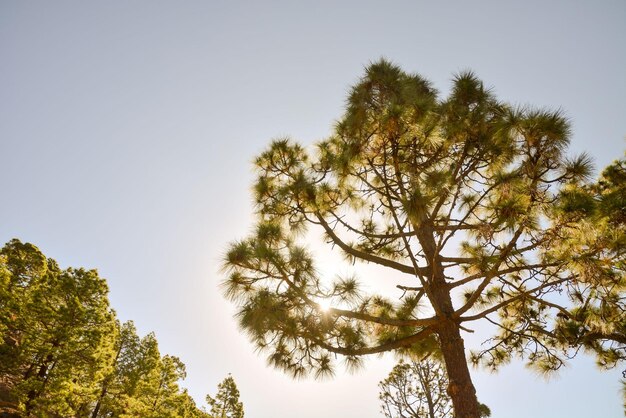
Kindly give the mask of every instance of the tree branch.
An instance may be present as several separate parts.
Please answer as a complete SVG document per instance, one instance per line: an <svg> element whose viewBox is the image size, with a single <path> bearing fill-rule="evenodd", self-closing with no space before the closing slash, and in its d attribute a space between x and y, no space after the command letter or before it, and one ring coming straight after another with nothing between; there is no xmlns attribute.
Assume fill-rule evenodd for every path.
<svg viewBox="0 0 626 418"><path fill-rule="evenodd" d="M344 355L353 356L375 354L410 346L411 345L424 339L433 333L434 329L429 326L410 336L376 346L357 349L352 349L341 347L335 347L323 341L315 341L319 346L331 352Z"/></svg>
<svg viewBox="0 0 626 418"><path fill-rule="evenodd" d="M320 223L333 242L341 248L346 253L354 257L362 260L394 269L401 272L415 276L416 272L416 267L406 265L381 257L361 251L352 247L341 240L336 234L319 212L315 212L315 214ZM429 269L422 267L417 267L419 274L426 274Z"/></svg>

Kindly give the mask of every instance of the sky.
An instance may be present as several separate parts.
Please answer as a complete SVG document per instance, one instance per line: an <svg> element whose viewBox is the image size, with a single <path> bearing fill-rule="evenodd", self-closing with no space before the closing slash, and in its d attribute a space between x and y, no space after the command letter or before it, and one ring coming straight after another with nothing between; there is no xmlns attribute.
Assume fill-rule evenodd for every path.
<svg viewBox="0 0 626 418"><path fill-rule="evenodd" d="M626 150L626 3L622 1L365 1L111 1L101 2L0 0L0 168L2 175L0 206L0 242L16 238L33 243L63 266L95 268L109 281L111 303L121 320L134 320L141 334L155 331L162 352L181 357L189 375L183 384L200 404L229 372L235 377L248 418L377 417L379 412L377 384L393 367L393 356L372 359L356 375L339 372L333 380L293 380L268 366L231 319L235 308L223 298L217 286L224 277L219 268L229 242L245 236L253 224L251 161L276 137L289 136L308 146L328 136L343 112L347 89L358 80L367 64L382 57L429 79L445 97L454 73L471 68L499 98L510 103L564 110L573 127L571 153L590 152L600 170ZM516 362L493 374L478 370L472 372L480 400L491 408L493 417L577 418L622 416L619 369L601 373L589 357L579 356L568 368L546 381Z"/></svg>

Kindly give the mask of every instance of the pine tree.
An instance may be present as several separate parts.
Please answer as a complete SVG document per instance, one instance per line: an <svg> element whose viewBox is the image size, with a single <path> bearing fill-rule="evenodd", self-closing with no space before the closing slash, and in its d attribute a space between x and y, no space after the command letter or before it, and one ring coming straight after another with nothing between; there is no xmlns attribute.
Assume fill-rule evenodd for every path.
<svg viewBox="0 0 626 418"><path fill-rule="evenodd" d="M186 375L184 364L177 357L168 355L160 356L157 342L153 334L149 334L141 340L139 354L136 360L127 391L123 396L124 405L120 418L128 418L140 416L147 418L159 418L165 416L176 418L181 418L186 416L197 417L206 417L205 413L196 408L190 408L196 405L186 392L180 389L178 382L184 379Z"/></svg>
<svg viewBox="0 0 626 418"><path fill-rule="evenodd" d="M218 391L214 398L207 394L206 400L211 408L210 415L211 413L212 418L243 418L244 416L243 404L239 400L239 391L233 378L229 375L218 386Z"/></svg>
<svg viewBox="0 0 626 418"><path fill-rule="evenodd" d="M0 372L10 386L14 386L23 373L23 367L34 354L34 348L30 341L33 337L28 331L35 328L35 324L28 312L28 306L32 305L33 295L41 284L48 269L48 261L34 245L24 244L16 240L12 240L0 250L0 275L2 279L0 291L0 328L3 337L0 348Z"/></svg>
<svg viewBox="0 0 626 418"><path fill-rule="evenodd" d="M419 360L408 359L409 361L400 360L394 367L386 379L379 383L379 398L381 402L381 409L386 418L453 418L452 401L447 393L448 381L446 372L442 364L438 360L427 358ZM491 413L487 405L479 404L481 417L489 417Z"/></svg>
<svg viewBox="0 0 626 418"><path fill-rule="evenodd" d="M109 353L108 337L113 327L113 316L108 304L106 282L98 276L96 270L72 269L60 270L56 262L45 258L35 246L14 240L1 249L12 277L6 291L9 296L2 308L6 311L8 333L2 348L3 364L8 365L1 371L12 383L13 393L26 413L39 414L43 412L62 415L69 415L85 412L96 388L93 383L106 366Z"/></svg>
<svg viewBox="0 0 626 418"><path fill-rule="evenodd" d="M614 345L612 352L620 361L624 352L623 310L612 311L611 329L581 330L587 337L567 336L568 319L581 322L577 309L590 312L611 298L621 307L624 283L623 241L592 240L574 253L576 236L603 229L596 219L574 216L567 202L595 193L588 181L592 166L588 156L566 157L570 128L561 112L514 107L498 100L471 71L455 76L449 97L442 99L422 76L408 74L385 60L369 66L364 77L351 89L344 117L337 124L334 134L310 152L287 138L274 141L255 161L257 178L254 188L258 217L253 235L230 246L224 265L230 275L224 284L226 296L238 304L238 321L259 349L269 351L269 363L298 377L311 372L318 377L333 373L333 355L342 355L350 368L361 365L363 355L393 351L421 356L435 351L441 354L449 377L448 391L458 418L479 418L480 410L470 373L462 332L483 323L496 329L483 350L472 354L471 360L495 369L515 356L526 357L532 366L545 371L557 370L583 343L596 352L606 345ZM348 261L368 263L386 268L385 280L396 280L401 293L395 301L381 294L365 295L358 278L320 278L313 255L303 246L313 229L323 232L325 242L340 250ZM618 201L605 217L624 210L623 201Z"/></svg>
<svg viewBox="0 0 626 418"><path fill-rule="evenodd" d="M442 366L433 360L426 359L422 361L405 362L401 360L392 370L388 377L379 383L381 405L382 411L386 418L447 418L451 416L452 408L452 403L446 392L448 382Z"/></svg>
<svg viewBox="0 0 626 418"><path fill-rule="evenodd" d="M113 355L107 373L103 375L99 385L98 395L91 412L91 417L93 418L119 415L123 411L124 401L125 397L131 396L137 374L137 370L139 363L139 354L140 340L137 334L133 321L129 321L123 324L116 322L115 327Z"/></svg>
<svg viewBox="0 0 626 418"><path fill-rule="evenodd" d="M589 352L596 354L600 367L611 368L626 359L625 345L626 341L626 306L624 294L626 284L623 280L626 267L626 157L606 167L597 183L586 185L572 185L563 191L558 204L560 216L569 223L557 247L551 253L555 259L572 258L571 265L579 280L570 284L573 306L566 310L561 310L555 331L563 346L582 346Z"/></svg>
<svg viewBox="0 0 626 418"><path fill-rule="evenodd" d="M106 282L93 270L67 268L62 271L54 260L46 258L34 245L12 240L0 250L0 382L0 415L6 413L42 417L78 416L95 418L106 417L136 417L209 418L208 414L197 407L192 398L177 385L185 376L185 367L179 359L170 355L161 356L154 333L140 339L132 322L121 324L115 320L115 313L109 308Z"/></svg>

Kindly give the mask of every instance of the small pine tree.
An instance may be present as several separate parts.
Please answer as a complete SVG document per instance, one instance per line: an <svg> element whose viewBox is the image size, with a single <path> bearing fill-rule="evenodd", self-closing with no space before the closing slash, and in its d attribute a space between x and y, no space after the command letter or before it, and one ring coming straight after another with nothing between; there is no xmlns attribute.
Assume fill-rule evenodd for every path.
<svg viewBox="0 0 626 418"><path fill-rule="evenodd" d="M444 367L439 361L428 358L420 360L411 360L407 362L400 360L394 367L386 379L379 383L379 398L381 402L381 409L386 418L453 418L452 400L447 392L449 381ZM490 409L484 404L479 404L479 408L481 417L489 417L491 413Z"/></svg>
<svg viewBox="0 0 626 418"><path fill-rule="evenodd" d="M211 408L210 414L214 418L243 418L244 416L243 404L239 400L239 391L234 380L230 374L218 385L218 391L214 398L209 395L206 398L207 402Z"/></svg>

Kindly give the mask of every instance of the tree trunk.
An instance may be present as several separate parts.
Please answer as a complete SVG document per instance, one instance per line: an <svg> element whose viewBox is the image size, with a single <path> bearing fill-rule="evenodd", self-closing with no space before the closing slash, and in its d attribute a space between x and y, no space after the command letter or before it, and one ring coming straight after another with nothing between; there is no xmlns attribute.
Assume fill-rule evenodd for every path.
<svg viewBox="0 0 626 418"><path fill-rule="evenodd" d="M53 360L54 358L52 354L48 354L40 366L36 377L44 382L41 387L38 391L34 389L29 390L25 404L25 409L28 415L32 409L32 406L35 399L43 393L45 383L48 371L49 365Z"/></svg>
<svg viewBox="0 0 626 418"><path fill-rule="evenodd" d="M102 401L106 395L107 393L107 386L104 382L101 390L100 395L92 412L91 417L92 418L97 418L100 410Z"/></svg>
<svg viewBox="0 0 626 418"><path fill-rule="evenodd" d="M445 364L449 381L447 392L451 399L453 404L455 418L480 418L479 405L470 375L465 353L464 342L460 334L459 326L455 320L455 312L436 243L434 238L434 234L429 222L422 221L421 225L413 225L420 243L428 261L430 288L427 294L440 321L436 331L440 340L441 349Z"/></svg>
<svg viewBox="0 0 626 418"><path fill-rule="evenodd" d="M475 389L471 379L465 353L464 342L461 336L458 325L451 320L447 320L441 324L438 334L440 338L441 348L445 363L449 380L449 385L447 391L452 401L456 418L480 418L479 404L477 400Z"/></svg>

